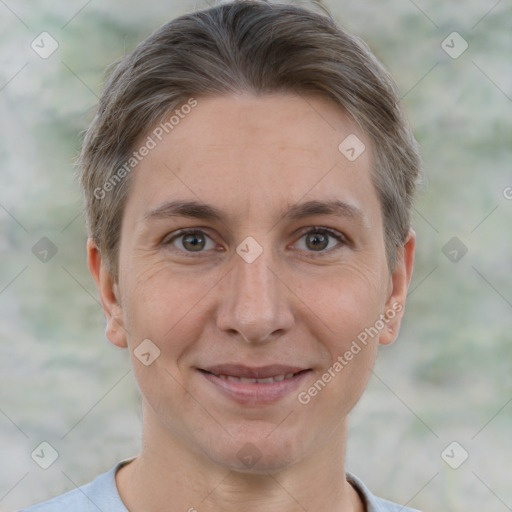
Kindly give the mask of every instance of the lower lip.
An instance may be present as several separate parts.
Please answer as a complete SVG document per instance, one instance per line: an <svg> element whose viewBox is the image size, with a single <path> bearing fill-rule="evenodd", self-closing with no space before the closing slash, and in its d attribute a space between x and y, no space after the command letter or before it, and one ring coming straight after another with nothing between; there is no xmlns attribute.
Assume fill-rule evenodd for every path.
<svg viewBox="0 0 512 512"><path fill-rule="evenodd" d="M219 378L215 375L199 370L200 374L211 383L225 395L241 404L246 404L263 405L272 403L286 396L298 388L301 383L312 370L303 371L290 378L272 382L264 383L248 383Z"/></svg>

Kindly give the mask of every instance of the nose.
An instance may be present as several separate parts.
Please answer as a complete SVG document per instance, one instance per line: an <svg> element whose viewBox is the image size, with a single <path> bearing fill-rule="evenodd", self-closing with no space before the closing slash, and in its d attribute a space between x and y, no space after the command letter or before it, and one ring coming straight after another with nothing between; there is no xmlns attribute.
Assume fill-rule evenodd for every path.
<svg viewBox="0 0 512 512"><path fill-rule="evenodd" d="M217 317L217 328L248 343L259 344L274 340L291 329L294 323L294 318L290 301L293 295L284 282L277 275L275 262L268 257L265 250L257 259L249 263L236 254L234 265L224 281Z"/></svg>

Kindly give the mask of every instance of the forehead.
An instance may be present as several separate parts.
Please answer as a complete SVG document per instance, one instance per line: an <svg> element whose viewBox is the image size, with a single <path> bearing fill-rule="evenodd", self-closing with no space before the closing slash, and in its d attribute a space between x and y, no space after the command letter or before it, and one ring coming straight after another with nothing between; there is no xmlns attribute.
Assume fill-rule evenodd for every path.
<svg viewBox="0 0 512 512"><path fill-rule="evenodd" d="M293 204L300 200L338 199L375 215L376 194L371 183L370 172L371 159L368 140L353 120L333 102L325 98L280 94L257 96L246 94L220 97L197 98L197 106L179 120L161 141L155 138L155 127L144 135L143 141L149 136L156 140L156 145L138 165L134 174L127 208L140 217L163 202L178 199L192 199L232 210L235 215L246 214L271 215L274 210L282 212L283 202ZM365 149L355 160L346 157L346 139L359 152L365 145Z"/></svg>
<svg viewBox="0 0 512 512"><path fill-rule="evenodd" d="M241 152L251 151L263 157L271 149L294 154L309 161L320 156L323 160L329 158L333 160L340 156L339 147L340 140L351 134L357 134L360 138L364 137L357 125L344 111L333 102L322 97L307 97L284 93L260 96L255 96L248 94L203 98L198 99L198 106L175 127L169 140L177 151L176 155L194 159L195 153L184 155L180 148L186 152L193 143L209 153L236 157ZM190 139L191 131L196 140Z"/></svg>

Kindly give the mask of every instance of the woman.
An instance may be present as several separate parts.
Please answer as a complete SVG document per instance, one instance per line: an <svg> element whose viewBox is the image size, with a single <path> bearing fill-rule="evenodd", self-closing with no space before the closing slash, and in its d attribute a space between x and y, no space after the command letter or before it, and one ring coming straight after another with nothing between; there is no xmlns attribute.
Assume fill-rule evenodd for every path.
<svg viewBox="0 0 512 512"><path fill-rule="evenodd" d="M410 226L410 211L420 168L417 146L402 113L394 84L363 42L345 32L331 18L299 7L255 1L234 1L177 18L158 30L121 61L105 86L97 114L86 135L79 163L89 232L88 265L97 284L107 322L106 335L113 344L129 349L143 404L143 442L140 456L123 462L85 486L26 510L33 512L102 510L111 512L194 511L373 511L412 510L374 496L356 476L344 472L347 415L358 401L368 381L379 344L390 344L398 333L413 265L415 236Z"/></svg>

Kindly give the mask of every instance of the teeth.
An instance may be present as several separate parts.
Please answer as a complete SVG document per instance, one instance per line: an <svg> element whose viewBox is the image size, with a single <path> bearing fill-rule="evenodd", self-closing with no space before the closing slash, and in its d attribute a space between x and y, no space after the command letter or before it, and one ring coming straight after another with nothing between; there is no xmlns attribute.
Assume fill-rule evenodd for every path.
<svg viewBox="0 0 512 512"><path fill-rule="evenodd" d="M249 383L269 383L291 378L296 374L292 372L285 375L279 375L272 377L258 379L256 378L252 378L238 377L226 375L216 375L217 377L222 379L236 382Z"/></svg>
<svg viewBox="0 0 512 512"><path fill-rule="evenodd" d="M258 382L258 379L254 378L247 378L241 377L237 379L244 383L254 383Z"/></svg>

